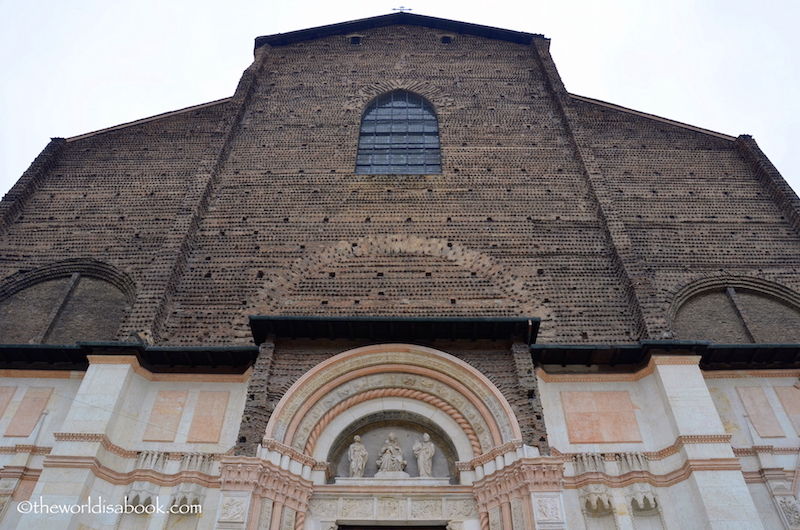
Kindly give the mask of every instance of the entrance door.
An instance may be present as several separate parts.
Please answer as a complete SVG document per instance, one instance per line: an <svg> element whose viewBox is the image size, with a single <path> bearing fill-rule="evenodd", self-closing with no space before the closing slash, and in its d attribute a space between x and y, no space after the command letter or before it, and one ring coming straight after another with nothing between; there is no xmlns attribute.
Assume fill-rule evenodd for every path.
<svg viewBox="0 0 800 530"><path fill-rule="evenodd" d="M363 526L339 525L338 530L446 530L446 526Z"/></svg>

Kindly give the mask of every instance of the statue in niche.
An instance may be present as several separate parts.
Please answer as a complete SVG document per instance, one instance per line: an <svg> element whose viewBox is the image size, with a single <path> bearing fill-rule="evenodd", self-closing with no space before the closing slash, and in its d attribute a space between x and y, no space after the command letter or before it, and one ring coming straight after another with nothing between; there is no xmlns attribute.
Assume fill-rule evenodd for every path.
<svg viewBox="0 0 800 530"><path fill-rule="evenodd" d="M414 454L417 459L418 468L420 477L432 477L432 459L435 451L435 447L428 433L423 434L423 440L415 442L413 449Z"/></svg>
<svg viewBox="0 0 800 530"><path fill-rule="evenodd" d="M396 437L393 433L390 433L381 450L379 459L377 460L378 472L394 472L403 471L407 463L402 457L402 452Z"/></svg>
<svg viewBox="0 0 800 530"><path fill-rule="evenodd" d="M350 445L348 453L350 464L350 477L363 477L365 467L368 457L368 453L365 447L361 442L361 437L357 435L354 438L354 442Z"/></svg>

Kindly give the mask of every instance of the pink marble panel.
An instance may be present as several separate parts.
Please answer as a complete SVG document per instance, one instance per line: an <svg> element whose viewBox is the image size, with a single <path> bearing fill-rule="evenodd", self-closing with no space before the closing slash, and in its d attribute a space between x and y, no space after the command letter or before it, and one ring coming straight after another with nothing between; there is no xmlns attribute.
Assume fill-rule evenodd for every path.
<svg viewBox="0 0 800 530"><path fill-rule="evenodd" d="M229 398L229 392L225 391L201 391L199 395L188 437L188 442L209 443L218 443L219 441Z"/></svg>
<svg viewBox="0 0 800 530"><path fill-rule="evenodd" d="M159 391L149 418L147 427L143 437L143 441L157 441L170 442L174 440L178 430L183 412L188 393L187 391Z"/></svg>
<svg viewBox="0 0 800 530"><path fill-rule="evenodd" d="M0 387L0 418L4 414L9 404L17 390L17 387Z"/></svg>
<svg viewBox="0 0 800 530"><path fill-rule="evenodd" d="M46 407L54 388L50 387L31 387L26 392L24 397L5 432L5 437L28 437L33 431L40 419L42 414Z"/></svg>
<svg viewBox="0 0 800 530"><path fill-rule="evenodd" d="M635 414L635 408L627 391L600 391L596 392L560 392L566 420L569 438L571 443L605 443L642 442L642 437Z"/></svg>
<svg viewBox="0 0 800 530"><path fill-rule="evenodd" d="M769 403L763 388L759 387L736 387L750 421L760 437L764 438L785 437L785 433L780 425L773 409Z"/></svg>
<svg viewBox="0 0 800 530"><path fill-rule="evenodd" d="M800 434L800 389L793 386L788 387L775 387L774 389L780 400L784 409L787 414L797 434Z"/></svg>

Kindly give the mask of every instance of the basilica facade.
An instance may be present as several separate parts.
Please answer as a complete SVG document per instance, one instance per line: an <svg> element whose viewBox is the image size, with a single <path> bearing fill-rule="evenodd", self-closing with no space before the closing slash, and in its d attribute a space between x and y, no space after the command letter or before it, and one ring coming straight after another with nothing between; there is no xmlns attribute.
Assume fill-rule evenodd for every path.
<svg viewBox="0 0 800 530"><path fill-rule="evenodd" d="M798 493L800 440L800 201L750 136L733 137L566 92L542 35L402 13L256 38L254 59L231 97L67 139L53 139L0 204L0 527L21 529L430 530L800 529Z"/></svg>

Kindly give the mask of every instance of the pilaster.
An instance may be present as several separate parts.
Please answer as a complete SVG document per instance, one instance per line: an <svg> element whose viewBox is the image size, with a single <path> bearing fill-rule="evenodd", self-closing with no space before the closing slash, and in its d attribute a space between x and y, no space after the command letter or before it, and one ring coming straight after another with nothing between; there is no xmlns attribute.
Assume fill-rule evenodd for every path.
<svg viewBox="0 0 800 530"><path fill-rule="evenodd" d="M129 398L128 389L134 376L135 356L99 356L89 355L89 366L62 426L62 433L56 433L56 442L51 452L45 458L42 472L30 500L49 505L82 505L99 500L92 492L105 490L93 487L97 479L93 467L106 451L103 442L113 433L124 404ZM59 512L53 513L38 513L34 511L21 518L18 529L41 530L45 529L78 528L83 524L89 525L95 515L88 513L67 514ZM70 436L73 432L84 436Z"/></svg>
<svg viewBox="0 0 800 530"><path fill-rule="evenodd" d="M256 55L256 59L244 73L230 104L230 110L219 123L201 158L197 168L187 181L187 188L182 203L175 216L174 222L165 235L164 242L152 260L152 266L146 273L139 289L138 296L127 320L120 331L121 336L141 332L149 335L157 344L176 288L183 275L191 247L217 186L221 167L227 159L234 136L238 130L248 104L258 83L258 76L269 54L267 46Z"/></svg>
<svg viewBox="0 0 800 530"><path fill-rule="evenodd" d="M698 365L700 356L654 355L654 375L657 387L665 406L668 421L675 437L685 437L697 440L719 438L719 443L684 443L680 450L683 456L693 469L687 481L693 493L693 498L698 505L696 511L696 529L718 530L736 528L759 530L763 528L755 506L729 442L724 442L725 430Z"/></svg>
<svg viewBox="0 0 800 530"><path fill-rule="evenodd" d="M662 333L668 330L668 325L661 309L654 305L655 290L652 272L638 256L613 198L609 191L604 173L592 150L592 139L588 132L584 132L570 96L564 87L545 42L535 38L532 45L535 49L548 83L549 91L560 111L564 128L574 147L577 160L581 163L587 183L597 206L597 214L600 221L605 227L608 242L617 268L616 272L621 285L625 291L631 311L638 324L638 335L635 339L659 339Z"/></svg>

